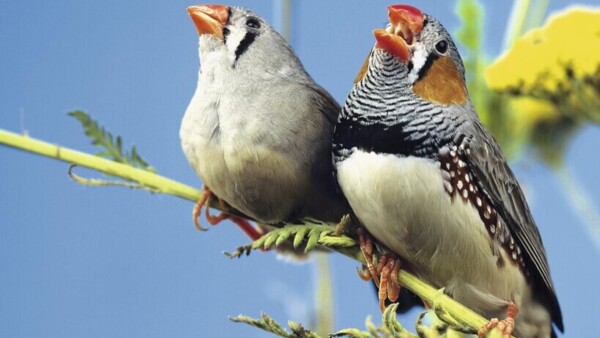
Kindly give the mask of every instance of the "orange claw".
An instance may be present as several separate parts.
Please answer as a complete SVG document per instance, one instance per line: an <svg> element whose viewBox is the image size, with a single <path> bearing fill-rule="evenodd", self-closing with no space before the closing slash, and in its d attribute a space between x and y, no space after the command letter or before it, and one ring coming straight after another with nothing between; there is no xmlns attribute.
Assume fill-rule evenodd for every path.
<svg viewBox="0 0 600 338"><path fill-rule="evenodd" d="M199 222L200 213L202 208L205 207L205 216L210 225L214 226L226 219L230 219L234 223L253 241L254 241L261 237L263 233L250 224L250 222L243 218L235 216L222 212L216 216L214 216L210 213L209 206L209 198L214 195L210 189L205 185L202 196L195 205L193 209L193 221L196 228L201 231L206 231L207 229L202 227ZM225 206L225 202L219 198L219 202L222 208Z"/></svg>
<svg viewBox="0 0 600 338"><path fill-rule="evenodd" d="M394 254L388 253L383 256L379 265L382 269L377 269L381 272L378 296L379 296L379 302L381 311L385 310L385 302L388 298L391 302L395 302L398 299L401 287L398 283L397 277L400 267L400 259Z"/></svg>
<svg viewBox="0 0 600 338"><path fill-rule="evenodd" d="M357 268L357 273L362 280L365 281L369 281L373 279L372 275L371 274L367 268L363 265L359 268Z"/></svg>
<svg viewBox="0 0 600 338"><path fill-rule="evenodd" d="M202 207L207 203L208 199L212 194L212 193L209 188L205 186L203 194L195 205L193 209L193 222L196 228L200 231L206 231L207 229L201 226L199 220L200 215Z"/></svg>
<svg viewBox="0 0 600 338"><path fill-rule="evenodd" d="M401 264L400 258L396 254L390 253L383 254L375 267L373 263L373 243L369 233L363 227L358 227L358 238L359 246L365 258L366 266L357 271L360 278L366 281L372 279L378 288L378 297L381 310L385 310L385 301L388 299L393 302L397 300L401 291L401 287L397 279Z"/></svg>
<svg viewBox="0 0 600 338"><path fill-rule="evenodd" d="M498 318L494 318L492 319L478 330L478 337L482 338L494 328L498 328L504 338L510 338L514 330L515 326L515 319L518 312L518 308L517 305L511 302L507 307L507 317L502 320L498 320Z"/></svg>
<svg viewBox="0 0 600 338"><path fill-rule="evenodd" d="M378 272L376 268L373 264L373 244L370 236L364 228L360 227L358 229L359 245L360 249L364 256L367 266L367 268L374 282L379 286Z"/></svg>

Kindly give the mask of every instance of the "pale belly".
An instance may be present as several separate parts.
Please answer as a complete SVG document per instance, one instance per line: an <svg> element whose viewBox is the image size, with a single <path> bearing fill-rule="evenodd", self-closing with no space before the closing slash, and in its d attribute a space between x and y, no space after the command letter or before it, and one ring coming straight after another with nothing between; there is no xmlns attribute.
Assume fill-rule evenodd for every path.
<svg viewBox="0 0 600 338"><path fill-rule="evenodd" d="M498 259L494 252L505 255L502 249L495 248L475 208L457 198L454 203L444 188L444 183L438 167L433 161L414 157L401 158L394 156L355 151L350 157L337 165L338 181L355 214L372 235L410 264L419 276L438 287L446 287L446 291L475 310L491 314L501 313L509 300L517 301L525 287L525 280L516 266L510 263L501 268L497 266Z"/></svg>
<svg viewBox="0 0 600 338"><path fill-rule="evenodd" d="M298 165L293 162L286 156L260 144L252 142L248 136L253 135L252 126L242 130L234 137L222 134L216 114L212 114L206 106L203 114L185 114L180 133L183 150L191 165L206 185L219 197L235 208L255 219L267 223L278 222L287 218L302 201L300 199L306 195L304 182L308 181L307 173L301 172Z"/></svg>

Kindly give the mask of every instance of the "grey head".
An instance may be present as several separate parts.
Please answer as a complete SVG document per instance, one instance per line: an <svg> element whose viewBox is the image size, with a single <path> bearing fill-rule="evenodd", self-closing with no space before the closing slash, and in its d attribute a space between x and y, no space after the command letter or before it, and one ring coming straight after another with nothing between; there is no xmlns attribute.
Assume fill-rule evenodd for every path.
<svg viewBox="0 0 600 338"><path fill-rule="evenodd" d="M308 77L299 60L285 39L278 33L262 18L253 12L245 8L220 5L204 5L200 6L192 6L188 10L197 27L199 35L201 67L217 67L221 71L226 71L234 73L243 73L247 76L262 78L274 76L295 77L303 79Z"/></svg>

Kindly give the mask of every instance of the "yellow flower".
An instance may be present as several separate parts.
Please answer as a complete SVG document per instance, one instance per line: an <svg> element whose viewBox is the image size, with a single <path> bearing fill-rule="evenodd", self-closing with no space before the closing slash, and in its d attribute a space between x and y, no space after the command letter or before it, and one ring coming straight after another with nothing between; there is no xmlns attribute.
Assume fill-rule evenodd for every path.
<svg viewBox="0 0 600 338"><path fill-rule="evenodd" d="M570 83L570 77L581 78L592 75L600 70L600 9L595 9L576 7L560 13L550 18L542 28L532 30L515 41L512 47L487 68L485 76L489 88L500 91L517 89L523 91L529 91L536 88L553 92L559 87L561 83Z"/></svg>

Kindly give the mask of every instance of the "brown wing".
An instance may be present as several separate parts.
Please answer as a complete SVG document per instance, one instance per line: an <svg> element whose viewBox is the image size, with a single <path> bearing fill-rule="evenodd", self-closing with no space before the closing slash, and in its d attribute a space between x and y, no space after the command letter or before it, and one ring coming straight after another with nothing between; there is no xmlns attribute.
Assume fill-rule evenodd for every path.
<svg viewBox="0 0 600 338"><path fill-rule="evenodd" d="M461 128L469 128L468 132L459 132L459 135L477 135L471 138L466 137L460 141L468 150L464 154L473 175L483 191L489 198L494 208L506 223L512 235L524 251L528 268L533 269L533 274L541 283L538 295L544 297L540 300L548 304L553 321L562 332L563 330L562 315L551 277L544 247L538 230L521 189L506 161L498 144L491 134L483 127L478 120L471 124L465 124Z"/></svg>

